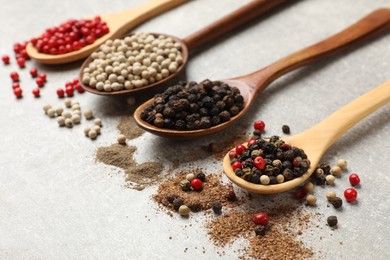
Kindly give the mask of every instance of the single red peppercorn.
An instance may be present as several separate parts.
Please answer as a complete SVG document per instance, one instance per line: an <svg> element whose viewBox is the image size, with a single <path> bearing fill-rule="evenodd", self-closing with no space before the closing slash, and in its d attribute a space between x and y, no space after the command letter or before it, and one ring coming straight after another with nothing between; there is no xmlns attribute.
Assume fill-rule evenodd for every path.
<svg viewBox="0 0 390 260"><path fill-rule="evenodd" d="M40 87L43 87L45 83L44 79L40 77L39 76L36 80L36 84Z"/></svg>
<svg viewBox="0 0 390 260"><path fill-rule="evenodd" d="M35 97L39 97L40 95L40 89L38 88L34 88L32 91L32 92Z"/></svg>
<svg viewBox="0 0 390 260"><path fill-rule="evenodd" d="M23 57L19 57L18 59L17 57L17 63L20 68L24 68L25 66L25 59Z"/></svg>
<svg viewBox="0 0 390 260"><path fill-rule="evenodd" d="M294 197L295 199L300 200L304 198L305 198L306 194L307 196L307 192L303 187L299 187L295 190Z"/></svg>
<svg viewBox="0 0 390 260"><path fill-rule="evenodd" d="M233 163L232 166L233 171L234 171L238 168L242 169L242 164L239 162L237 161Z"/></svg>
<svg viewBox="0 0 390 260"><path fill-rule="evenodd" d="M78 83L75 85L75 89L80 93L84 93L85 92L84 87L83 89L80 83Z"/></svg>
<svg viewBox="0 0 390 260"><path fill-rule="evenodd" d="M346 198L347 202L352 202L356 200L357 196L358 195L356 190L353 188L349 188L344 191L344 197Z"/></svg>
<svg viewBox="0 0 390 260"><path fill-rule="evenodd" d="M73 87L74 86L73 81L68 81L65 83L65 87L69 87L67 86Z"/></svg>
<svg viewBox="0 0 390 260"><path fill-rule="evenodd" d="M268 225L269 221L269 217L266 213L262 212L260 212L253 215L253 221L255 225L260 225L264 226Z"/></svg>
<svg viewBox="0 0 390 260"><path fill-rule="evenodd" d="M254 160L254 164L257 169L262 170L265 168L266 163L263 157L259 156L257 156Z"/></svg>
<svg viewBox="0 0 390 260"><path fill-rule="evenodd" d="M255 144L256 144L256 140L255 139L251 139L253 140L248 141L247 146L250 147L250 145Z"/></svg>
<svg viewBox="0 0 390 260"><path fill-rule="evenodd" d="M16 88L20 88L20 84L17 82L16 82L12 84L12 88L15 89Z"/></svg>
<svg viewBox="0 0 390 260"><path fill-rule="evenodd" d="M237 199L237 197L234 191L235 190L228 190L225 196L226 197L228 201L236 201Z"/></svg>
<svg viewBox="0 0 390 260"><path fill-rule="evenodd" d="M281 145L280 148L281 150L286 151L291 149L291 146L288 144L285 143Z"/></svg>
<svg viewBox="0 0 390 260"><path fill-rule="evenodd" d="M259 130L259 131L263 132L265 128L265 123L263 121L259 120L260 121L256 121L254 124L254 128L255 130Z"/></svg>
<svg viewBox="0 0 390 260"><path fill-rule="evenodd" d="M359 184L360 183L360 179L358 175L356 174L352 174L349 176L349 180L352 186L355 186Z"/></svg>
<svg viewBox="0 0 390 260"><path fill-rule="evenodd" d="M30 58L28 54L26 49L24 49L20 52L21 58L22 56L25 60L29 60Z"/></svg>
<svg viewBox="0 0 390 260"><path fill-rule="evenodd" d="M3 55L2 58L3 63L5 64L9 64L10 62L10 57L7 55Z"/></svg>
<svg viewBox="0 0 390 260"><path fill-rule="evenodd" d="M43 79L45 83L47 81L47 77L45 73L41 73L38 77Z"/></svg>
<svg viewBox="0 0 390 260"><path fill-rule="evenodd" d="M65 92L62 88L58 88L56 91L57 94L59 98L63 98L65 94Z"/></svg>
<svg viewBox="0 0 390 260"><path fill-rule="evenodd" d="M236 146L235 150L237 154L237 155L241 155L245 150L246 149L244 145L240 144Z"/></svg>
<svg viewBox="0 0 390 260"><path fill-rule="evenodd" d="M237 155L234 149L230 151L229 154L229 158L232 159L237 157Z"/></svg>
<svg viewBox="0 0 390 260"><path fill-rule="evenodd" d="M19 80L19 74L16 72L11 72L10 76L13 81L14 82L18 82Z"/></svg>
<svg viewBox="0 0 390 260"><path fill-rule="evenodd" d="M196 191L201 189L203 185L202 181L200 179L196 178L195 178L191 181L191 185L194 191L195 189Z"/></svg>
<svg viewBox="0 0 390 260"><path fill-rule="evenodd" d="M72 86L69 86L65 88L65 91L68 97L72 97L74 93L74 90Z"/></svg>
<svg viewBox="0 0 390 260"><path fill-rule="evenodd" d="M20 43L16 43L13 45L13 49L15 53L19 53L22 49L22 47Z"/></svg>
<svg viewBox="0 0 390 260"><path fill-rule="evenodd" d="M31 68L33 69L29 69L31 70L29 71L31 76L33 77L31 78L33 78L37 77L38 73L38 70L35 68Z"/></svg>
<svg viewBox="0 0 390 260"><path fill-rule="evenodd" d="M15 96L18 98L22 97L22 89L20 88L15 88L14 91Z"/></svg>

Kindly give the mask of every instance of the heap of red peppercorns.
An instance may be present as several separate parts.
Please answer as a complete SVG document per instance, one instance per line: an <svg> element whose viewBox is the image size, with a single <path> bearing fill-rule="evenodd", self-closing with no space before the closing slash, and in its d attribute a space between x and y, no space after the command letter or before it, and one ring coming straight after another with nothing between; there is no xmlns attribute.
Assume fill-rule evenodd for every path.
<svg viewBox="0 0 390 260"><path fill-rule="evenodd" d="M73 19L65 22L56 27L47 28L44 33L39 37L31 39L31 42L38 52L53 55L63 54L76 51L87 45L94 43L99 38L108 33L109 29L106 22L102 21L100 16L97 16L93 19L87 19L77 20Z"/></svg>

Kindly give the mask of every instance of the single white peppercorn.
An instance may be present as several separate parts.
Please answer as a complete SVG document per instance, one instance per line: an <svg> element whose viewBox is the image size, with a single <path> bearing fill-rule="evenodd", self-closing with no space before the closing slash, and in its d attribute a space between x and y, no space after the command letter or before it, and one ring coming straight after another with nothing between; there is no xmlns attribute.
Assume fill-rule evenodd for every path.
<svg viewBox="0 0 390 260"><path fill-rule="evenodd" d="M342 176L341 175L341 168L339 166L335 166L331 168L331 172L333 176L338 177Z"/></svg>
<svg viewBox="0 0 390 260"><path fill-rule="evenodd" d="M328 185L334 185L335 181L335 177L332 175L327 175L325 178Z"/></svg>
<svg viewBox="0 0 390 260"><path fill-rule="evenodd" d="M330 201L336 197L336 193L333 191L328 191L326 195L327 200Z"/></svg>
<svg viewBox="0 0 390 260"><path fill-rule="evenodd" d="M57 119L57 122L60 127L65 125L65 118L61 116L60 115Z"/></svg>
<svg viewBox="0 0 390 260"><path fill-rule="evenodd" d="M195 177L196 176L192 173L190 173L186 175L186 179L191 182Z"/></svg>
<svg viewBox="0 0 390 260"><path fill-rule="evenodd" d="M65 126L69 128L72 128L73 126L73 121L69 118L65 118Z"/></svg>
<svg viewBox="0 0 390 260"><path fill-rule="evenodd" d="M182 205L180 206L178 211L181 216L186 217L189 215L190 211L189 207L185 205Z"/></svg>
<svg viewBox="0 0 390 260"><path fill-rule="evenodd" d="M101 130L100 126L96 125L95 125L91 128L98 134L102 133L101 132Z"/></svg>
<svg viewBox="0 0 390 260"><path fill-rule="evenodd" d="M94 139L98 136L97 135L96 131L92 129L92 131L91 129L88 133L88 137L92 139Z"/></svg>
<svg viewBox="0 0 390 260"><path fill-rule="evenodd" d="M78 110L80 110L80 105L78 104L74 104L73 106L72 104L72 109L73 111Z"/></svg>
<svg viewBox="0 0 390 260"><path fill-rule="evenodd" d="M87 127L84 128L84 133L87 137L88 135L88 134L91 129L91 128L87 126Z"/></svg>
<svg viewBox="0 0 390 260"><path fill-rule="evenodd" d="M91 109L84 109L84 115L87 120L89 120L93 118L93 113Z"/></svg>
<svg viewBox="0 0 390 260"><path fill-rule="evenodd" d="M50 118L54 118L55 116L55 109L51 108L49 110L48 108L47 114Z"/></svg>
<svg viewBox="0 0 390 260"><path fill-rule="evenodd" d="M307 204L311 206L315 206L316 204L317 199L313 194L312 196L311 194L306 197Z"/></svg>
<svg viewBox="0 0 390 260"><path fill-rule="evenodd" d="M278 184L285 182L284 181L284 176L282 174L278 174L276 177L276 180Z"/></svg>
<svg viewBox="0 0 390 260"><path fill-rule="evenodd" d="M312 192L314 188L314 184L313 183L308 181L308 182L305 183L303 187L304 189L307 193L311 193Z"/></svg>
<svg viewBox="0 0 390 260"><path fill-rule="evenodd" d="M127 139L125 135L121 134L117 137L117 141L118 143L123 145L126 144L126 139Z"/></svg>
<svg viewBox="0 0 390 260"><path fill-rule="evenodd" d="M266 185L268 185L270 182L270 178L266 175L262 175L260 178L260 180L261 184Z"/></svg>
<svg viewBox="0 0 390 260"><path fill-rule="evenodd" d="M347 168L347 161L343 159L340 159L339 161L338 159L337 166L341 168L341 170L346 170Z"/></svg>
<svg viewBox="0 0 390 260"><path fill-rule="evenodd" d="M43 109L46 114L47 114L48 110L53 107L49 104L47 104L43 106Z"/></svg>
<svg viewBox="0 0 390 260"><path fill-rule="evenodd" d="M69 108L71 107L72 103L71 99L70 98L66 98L64 101L66 107Z"/></svg>
<svg viewBox="0 0 390 260"><path fill-rule="evenodd" d="M71 117L72 122L75 124L79 124L81 120L81 117L79 115L75 114L74 113Z"/></svg>
<svg viewBox="0 0 390 260"><path fill-rule="evenodd" d="M62 114L64 110L62 107L57 107L55 110L55 111L58 116L62 115Z"/></svg>
<svg viewBox="0 0 390 260"><path fill-rule="evenodd" d="M66 111L64 111L61 115L65 118L71 118L72 114L70 112Z"/></svg>
<svg viewBox="0 0 390 260"><path fill-rule="evenodd" d="M97 125L101 127L102 126L102 122L100 118L96 118L94 121L94 124Z"/></svg>

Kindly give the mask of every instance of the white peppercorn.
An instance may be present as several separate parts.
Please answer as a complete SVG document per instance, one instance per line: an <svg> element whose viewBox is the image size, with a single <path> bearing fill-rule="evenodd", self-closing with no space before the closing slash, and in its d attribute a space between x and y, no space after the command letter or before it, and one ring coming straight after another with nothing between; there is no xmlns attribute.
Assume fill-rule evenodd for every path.
<svg viewBox="0 0 390 260"><path fill-rule="evenodd" d="M61 107L57 107L55 110L55 111L58 116L62 115L64 109Z"/></svg>
<svg viewBox="0 0 390 260"><path fill-rule="evenodd" d="M329 201L330 201L336 197L336 193L333 191L328 191L326 195L326 197L328 200Z"/></svg>
<svg viewBox="0 0 390 260"><path fill-rule="evenodd" d="M49 108L51 109L48 109L47 114L50 118L54 118L55 116L55 110L53 108Z"/></svg>
<svg viewBox="0 0 390 260"><path fill-rule="evenodd" d="M268 185L270 182L270 178L266 175L262 175L261 177L260 175L260 180L261 184L266 185Z"/></svg>
<svg viewBox="0 0 390 260"><path fill-rule="evenodd" d="M308 182L305 183L303 187L304 189L307 193L311 193L312 192L314 188L314 184L313 183L308 181Z"/></svg>
<svg viewBox="0 0 390 260"><path fill-rule="evenodd" d="M97 135L96 131L92 129L92 131L91 129L88 133L88 137L92 139L94 139L98 136Z"/></svg>
<svg viewBox="0 0 390 260"><path fill-rule="evenodd" d="M72 122L75 124L79 124L81 120L81 117L79 115L75 114L74 113L71 117Z"/></svg>
<svg viewBox="0 0 390 260"><path fill-rule="evenodd" d="M182 205L180 206L178 211L181 216L186 217L189 215L190 211L189 207L185 205Z"/></svg>
<svg viewBox="0 0 390 260"><path fill-rule="evenodd" d="M73 121L69 118L65 118L65 126L69 128L73 127Z"/></svg>
<svg viewBox="0 0 390 260"><path fill-rule="evenodd" d="M343 159L340 159L339 161L338 159L337 166L341 168L341 170L346 170L347 168L347 161Z"/></svg>
<svg viewBox="0 0 390 260"><path fill-rule="evenodd" d="M339 166L335 166L331 168L331 172L333 176L338 177L342 176L341 175L341 168Z"/></svg>
<svg viewBox="0 0 390 260"><path fill-rule="evenodd" d="M102 122L100 118L96 118L94 121L94 124L97 125L101 127L102 126Z"/></svg>
<svg viewBox="0 0 390 260"><path fill-rule="evenodd" d="M328 185L334 185L335 181L335 177L332 175L327 175L325 178Z"/></svg>
<svg viewBox="0 0 390 260"><path fill-rule="evenodd" d="M70 108L72 104L72 102L70 98L66 98L64 101L65 106L68 108Z"/></svg>
<svg viewBox="0 0 390 260"><path fill-rule="evenodd" d="M191 182L195 177L196 176L192 173L190 173L186 175L186 179Z"/></svg>
<svg viewBox="0 0 390 260"><path fill-rule="evenodd" d="M98 134L102 133L101 132L101 130L100 126L96 125L95 125L91 128Z"/></svg>
<svg viewBox="0 0 390 260"><path fill-rule="evenodd" d="M285 182L284 181L284 176L282 174L278 174L276 177L276 180L278 184Z"/></svg>
<svg viewBox="0 0 390 260"><path fill-rule="evenodd" d="M47 114L48 110L53 107L49 104L47 104L43 106L43 109L46 114Z"/></svg>
<svg viewBox="0 0 390 260"><path fill-rule="evenodd" d="M85 109L84 111L84 115L87 120L89 120L93 118L93 113L91 109Z"/></svg>
<svg viewBox="0 0 390 260"><path fill-rule="evenodd" d="M70 112L66 111L64 111L61 115L65 118L71 118L72 114Z"/></svg>
<svg viewBox="0 0 390 260"><path fill-rule="evenodd" d="M87 127L84 128L84 133L87 137L88 135L88 134L91 129L91 128L87 126Z"/></svg>
<svg viewBox="0 0 390 260"><path fill-rule="evenodd" d="M65 125L65 118L61 116L60 115L57 119L57 122L60 127Z"/></svg>
<svg viewBox="0 0 390 260"><path fill-rule="evenodd" d="M317 198L313 195L309 194L311 195L308 195L306 198L306 202L307 200L308 205L313 206L317 205L316 204Z"/></svg>
<svg viewBox="0 0 390 260"><path fill-rule="evenodd" d="M122 134L117 137L117 141L118 143L123 145L126 144L126 136Z"/></svg>

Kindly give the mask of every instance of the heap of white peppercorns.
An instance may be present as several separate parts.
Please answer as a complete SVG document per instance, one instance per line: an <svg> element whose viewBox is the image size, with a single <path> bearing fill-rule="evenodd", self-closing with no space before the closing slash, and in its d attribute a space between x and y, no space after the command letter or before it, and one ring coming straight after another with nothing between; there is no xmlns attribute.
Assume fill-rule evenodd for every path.
<svg viewBox="0 0 390 260"><path fill-rule="evenodd" d="M181 44L170 37L162 35L156 36L146 33L135 33L134 35L128 36L123 39L108 40L96 51L91 56L92 60L87 67L83 70L82 83L86 86L93 88L99 91L111 92L144 87L159 81L176 72L183 62L183 58L181 54L182 49Z"/></svg>

